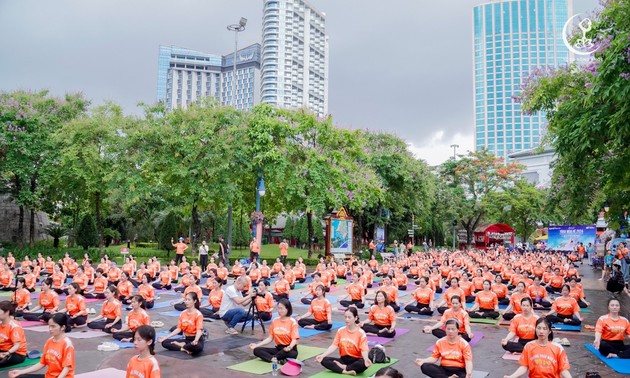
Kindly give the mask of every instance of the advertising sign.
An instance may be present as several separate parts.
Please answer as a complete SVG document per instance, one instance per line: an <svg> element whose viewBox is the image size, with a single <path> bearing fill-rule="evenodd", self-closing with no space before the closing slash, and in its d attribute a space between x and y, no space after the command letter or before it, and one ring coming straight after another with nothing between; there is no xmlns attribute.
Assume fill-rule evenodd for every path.
<svg viewBox="0 0 630 378"><path fill-rule="evenodd" d="M596 226L550 226L548 229L548 237L547 248L563 251L573 251L580 242L586 247L589 243L594 243L596 236Z"/></svg>
<svg viewBox="0 0 630 378"><path fill-rule="evenodd" d="M330 241L331 245L330 249L331 253L352 253L352 241L353 221L345 219L331 219L331 237Z"/></svg>

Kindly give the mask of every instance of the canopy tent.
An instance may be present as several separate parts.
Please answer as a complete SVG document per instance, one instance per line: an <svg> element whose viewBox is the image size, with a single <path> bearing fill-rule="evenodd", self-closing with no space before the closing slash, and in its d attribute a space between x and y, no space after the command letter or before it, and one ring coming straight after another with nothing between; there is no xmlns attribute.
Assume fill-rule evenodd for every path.
<svg viewBox="0 0 630 378"><path fill-rule="evenodd" d="M515 232L513 228L506 224L496 223L498 224L487 225L479 227L474 231L475 247L477 248L484 249L488 246L496 243L502 245L506 243L514 244Z"/></svg>

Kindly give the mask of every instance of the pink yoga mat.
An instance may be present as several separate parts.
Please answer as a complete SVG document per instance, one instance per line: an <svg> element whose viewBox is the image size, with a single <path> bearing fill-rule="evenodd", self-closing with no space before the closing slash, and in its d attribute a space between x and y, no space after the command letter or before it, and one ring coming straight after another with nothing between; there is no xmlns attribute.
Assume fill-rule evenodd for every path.
<svg viewBox="0 0 630 378"><path fill-rule="evenodd" d="M370 335L367 336L368 341L368 345L380 344L384 344L396 339L408 333L411 330L404 328L396 328L396 334L393 338L389 338Z"/></svg>
<svg viewBox="0 0 630 378"><path fill-rule="evenodd" d="M106 368L108 369L103 369L96 371L79 374L75 374L75 378L126 378L126 372L124 371L112 368Z"/></svg>
<svg viewBox="0 0 630 378"><path fill-rule="evenodd" d="M469 343L471 347L475 346L477 344L483 339L484 335L482 332L474 332L473 335L473 337ZM432 352L434 348L434 345L430 345L426 350L429 352Z"/></svg>
<svg viewBox="0 0 630 378"><path fill-rule="evenodd" d="M517 361L520 359L521 355L522 354L513 354L509 352L506 352L502 357L502 359L509 360Z"/></svg>
<svg viewBox="0 0 630 378"><path fill-rule="evenodd" d="M25 327L40 326L44 324L44 323L39 321L35 321L21 320L20 323L23 328Z"/></svg>

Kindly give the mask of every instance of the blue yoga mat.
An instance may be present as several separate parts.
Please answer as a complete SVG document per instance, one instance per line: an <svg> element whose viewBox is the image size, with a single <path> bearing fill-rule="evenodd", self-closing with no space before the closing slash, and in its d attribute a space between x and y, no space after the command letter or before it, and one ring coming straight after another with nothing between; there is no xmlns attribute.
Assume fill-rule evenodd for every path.
<svg viewBox="0 0 630 378"><path fill-rule="evenodd" d="M304 338L331 331L340 328L346 324L343 322L336 322L334 321L332 325L332 326L331 330L327 331L323 331L312 329L306 329L301 327L299 328L299 332L300 338Z"/></svg>
<svg viewBox="0 0 630 378"><path fill-rule="evenodd" d="M166 302L155 302L153 308L150 310L156 309L172 307L172 306L169 301L164 301Z"/></svg>
<svg viewBox="0 0 630 378"><path fill-rule="evenodd" d="M592 344L585 344L585 348L591 352L603 362L610 368L616 372L622 374L630 374L630 359L611 358L607 358L602 355Z"/></svg>
<svg viewBox="0 0 630 378"><path fill-rule="evenodd" d="M134 347L134 343L132 342L123 342L118 340L114 340L113 343L119 346L121 349L132 348Z"/></svg>
<svg viewBox="0 0 630 378"><path fill-rule="evenodd" d="M581 330L581 325L569 325L563 324L555 323L551 325L553 330L569 331L576 332L580 332Z"/></svg>
<svg viewBox="0 0 630 378"><path fill-rule="evenodd" d="M181 311L173 310L174 311L163 312L159 312L160 316L161 315L172 317L178 317L180 316L182 312Z"/></svg>

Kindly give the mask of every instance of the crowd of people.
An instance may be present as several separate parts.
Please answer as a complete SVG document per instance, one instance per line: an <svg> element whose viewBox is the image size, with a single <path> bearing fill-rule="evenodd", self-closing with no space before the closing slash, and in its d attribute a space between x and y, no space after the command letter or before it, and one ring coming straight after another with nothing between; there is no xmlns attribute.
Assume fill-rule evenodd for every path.
<svg viewBox="0 0 630 378"><path fill-rule="evenodd" d="M197 258L189 263L185 255L186 245L182 240L175 244L177 258L164 265L155 257L139 263L129 255L120 267L105 255L96 265L86 254L80 262L68 255L58 261L40 255L32 259L27 256L19 262L10 254L0 259L0 290L12 292L10 300L0 302L0 368L15 365L26 360L27 341L19 319L48 324L51 337L43 347L43 357L39 363L21 370L10 370L9 377L26 376L47 367L47 377L73 377L75 365L73 340L65 334L84 327L109 333L116 340L133 342L139 354L128 363L128 377L160 377L160 366L153 355L156 342L165 349L195 356L202 354L207 336L203 320L224 320L227 335L240 335L237 325L247 320L271 321L268 337L249 346L254 356L270 363L274 358L281 364L298 357L299 327L330 331L333 324L333 308L326 296L333 288L345 292L339 299L345 325L337 330L329 348L315 359L325 368L341 374L360 374L371 365L367 335L395 338L399 312L428 316L439 315L440 319L422 329L437 338L430 356L415 360L424 375L431 377L471 377L473 369L473 352L469 343L474 335L470 320L483 318L509 321L509 329L499 346L509 353L520 354L519 366L510 377L526 375L570 377L568 360L564 348L553 339L552 324L580 325L583 319L580 311L590 305L581 286L577 267L581 256L544 251L508 252L500 249L457 251L406 248L408 252L380 262L373 256L366 261L352 257L345 262L322 258L311 273L300 257L293 266L282 253L271 266L259 257L259 250L254 246L248 265L237 261L228 269L226 256L209 256L206 243L202 243ZM597 320L594 344L605 357L630 358L630 347L623 342L630 334L630 322L619 314L620 301L612 298L608 305L609 312ZM171 302L172 310L180 312L179 318L166 335L157 338L150 313L158 295L158 291L180 292L182 297ZM91 315L86 306L86 297L102 303L100 313ZM381 376L402 376L394 369L384 369ZM307 310L300 314L294 313L294 305L307 305ZM400 303L401 293L410 291L411 300ZM306 286L305 292L297 294L295 287L299 282ZM365 308L368 316L362 317L358 311Z"/></svg>

